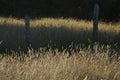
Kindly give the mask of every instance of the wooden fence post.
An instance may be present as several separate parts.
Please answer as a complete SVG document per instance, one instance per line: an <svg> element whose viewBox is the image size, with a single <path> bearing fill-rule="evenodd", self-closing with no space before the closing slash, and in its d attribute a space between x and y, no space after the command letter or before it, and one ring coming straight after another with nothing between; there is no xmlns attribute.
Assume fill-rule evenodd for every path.
<svg viewBox="0 0 120 80"><path fill-rule="evenodd" d="M93 44L97 42L98 40L98 22L99 10L99 5L96 3L94 6L93 19Z"/></svg>
<svg viewBox="0 0 120 80"><path fill-rule="evenodd" d="M31 38L30 25L30 17L29 16L25 16L25 34L26 44L26 48L27 50L30 49L31 45L30 36Z"/></svg>

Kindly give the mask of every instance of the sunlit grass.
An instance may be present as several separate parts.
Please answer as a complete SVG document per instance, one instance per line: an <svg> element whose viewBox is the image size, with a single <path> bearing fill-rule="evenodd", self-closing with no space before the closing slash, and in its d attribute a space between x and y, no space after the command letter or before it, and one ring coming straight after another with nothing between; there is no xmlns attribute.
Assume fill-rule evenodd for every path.
<svg viewBox="0 0 120 80"><path fill-rule="evenodd" d="M41 18L37 19L31 19L31 20L30 24L31 22L31 27L38 27L42 26L49 27L59 27L63 26L69 28L80 29L78 28L82 29L80 28L85 29L90 29L94 26L93 25L92 21L88 21L75 19L70 18L66 19L68 18L65 19L61 18ZM112 23L108 22L110 23L101 22L100 20L99 25L99 30L102 31L100 30L107 31L120 32L120 25L119 25L120 23L114 23L110 22ZM10 18L12 17L8 18L0 17L0 24L3 25L14 25L12 26L17 25L15 26L20 25L21 25L21 27L25 25L24 20L25 19Z"/></svg>
<svg viewBox="0 0 120 80"><path fill-rule="evenodd" d="M120 78L120 67L119 69L120 63L120 57L118 57L114 55L110 57L110 50L106 48L106 49L99 48L99 50L94 53L89 49L85 50L86 49L82 49L78 52L72 52L72 55L69 55L69 52L66 52L64 49L61 53L57 50L54 51L54 52L50 49L47 51L42 50L44 49L40 49L37 51L30 51L28 54L30 55L26 55L25 53L20 52L21 56L16 56L18 55L14 53L16 52L12 52L12 55L7 55L3 57L0 61L0 79L3 80L11 80L9 79L16 80L119 80ZM56 53L56 55L53 54Z"/></svg>
<svg viewBox="0 0 120 80"><path fill-rule="evenodd" d="M10 26L8 25L13 26L17 26L15 27L20 26L22 26L20 27L24 26L24 19L11 18L11 17L8 18L0 17L0 25L3 25Z"/></svg>
<svg viewBox="0 0 120 80"><path fill-rule="evenodd" d="M91 47L92 37L92 29L93 25L92 21L79 20L70 18L66 19L60 18L46 18L32 19L30 20L31 34L31 45L33 49L28 52L29 53L24 53L25 48L25 24L24 19L10 18L8 18L0 17L0 71L0 80L119 80L120 78L120 57L116 54L120 54L120 23L111 23L99 22L99 39L100 45L99 45L93 50L89 47ZM86 47L81 46L84 44ZM108 45L106 46L101 46L103 45ZM47 47L51 47L50 49Z"/></svg>

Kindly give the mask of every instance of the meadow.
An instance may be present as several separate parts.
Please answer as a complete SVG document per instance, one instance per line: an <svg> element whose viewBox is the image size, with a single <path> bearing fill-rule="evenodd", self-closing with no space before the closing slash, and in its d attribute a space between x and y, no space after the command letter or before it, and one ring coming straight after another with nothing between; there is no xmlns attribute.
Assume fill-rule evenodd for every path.
<svg viewBox="0 0 120 80"><path fill-rule="evenodd" d="M92 41L92 28L93 26L92 21L80 20L70 18L66 19L60 18L47 18L31 19L30 23L31 31L31 39L30 37L31 45L32 49L25 53L26 46L25 45L25 26L24 19L12 18L8 18L0 17L0 71L0 80L119 80L120 78L120 56L117 54L120 54L120 24L119 22L115 23L107 23L100 21L99 24L98 44L94 48L94 50L91 49Z"/></svg>
<svg viewBox="0 0 120 80"><path fill-rule="evenodd" d="M70 18L66 19L60 18L40 18L38 19L31 19L30 23L31 31L31 37L30 39L32 48L36 49L36 50L40 48L41 47L45 47L49 45L54 48L64 49L70 47L68 46L72 44L75 46L82 45L80 44L87 46L91 45L92 41L92 28L93 26L92 21L79 20ZM19 50L24 50L26 46L25 45L25 24L24 19L11 18L7 18L1 17L0 20L0 41L2 41L2 43L0 47L0 50L4 52L7 50L16 50L21 49ZM112 23L99 22L99 29L98 42L102 45L109 45L113 48L117 49L118 51L120 48L120 27L119 23Z"/></svg>

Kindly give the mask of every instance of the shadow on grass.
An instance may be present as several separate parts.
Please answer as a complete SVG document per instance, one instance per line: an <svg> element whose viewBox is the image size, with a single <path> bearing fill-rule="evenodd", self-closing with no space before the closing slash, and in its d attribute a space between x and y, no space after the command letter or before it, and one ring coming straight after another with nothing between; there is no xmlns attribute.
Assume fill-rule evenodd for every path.
<svg viewBox="0 0 120 80"><path fill-rule="evenodd" d="M91 45L92 41L92 30L77 30L73 28L68 28L64 26L58 27L59 28L52 26L48 27L42 26L38 27L32 27L31 30L31 44L32 48L36 50L41 47L43 48L46 47L50 46L54 49L57 48L61 50L64 49L69 48L72 43L73 45L74 46L82 44L86 47L88 47L88 45ZM1 40L3 41L0 45L0 53L4 53L4 52L12 50L19 51L25 51L26 48L25 43L25 27L16 25L17 26L9 25L0 25L0 42ZM111 33L100 31L99 34L99 41L100 45L111 45L113 49L120 50L120 32L115 33Z"/></svg>

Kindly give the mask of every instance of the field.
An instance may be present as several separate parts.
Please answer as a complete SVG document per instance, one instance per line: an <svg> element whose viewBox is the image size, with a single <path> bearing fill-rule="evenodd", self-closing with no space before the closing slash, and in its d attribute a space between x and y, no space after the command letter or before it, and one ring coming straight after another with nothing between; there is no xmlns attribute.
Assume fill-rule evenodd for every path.
<svg viewBox="0 0 120 80"><path fill-rule="evenodd" d="M26 50L25 41L25 26L24 19L10 18L8 18L0 17L0 80L119 80L120 78L120 56L119 58L120 50L120 23L112 23L99 22L99 33L98 40L99 44L98 44L92 49L91 50L92 40L92 25L93 27L92 21L79 20L75 19L67 18L69 19L57 18L49 18L31 19L30 23L31 31L31 45L32 49L27 52L27 55L25 51Z"/></svg>
<svg viewBox="0 0 120 80"><path fill-rule="evenodd" d="M52 18L39 18L41 19L36 19L32 20L32 18L30 23L31 29L31 46L35 49L37 50L40 47L44 47L48 46L49 43L51 47L56 48L60 48L58 49L64 48L68 48L68 46L72 44L76 46L76 45L78 46L80 44L87 46L91 44L92 42L92 25L93 27L92 21L88 21L72 19ZM1 51L2 49L4 53L5 50L13 49L11 50L17 50L19 49L23 51L24 50L26 46L25 45L25 32L24 19L6 18L0 18L0 40L4 41L3 42L0 48ZM111 45L113 49L114 48L118 50L120 49L120 28L120 23L109 23L99 22L99 34L98 39L100 44L105 45Z"/></svg>

